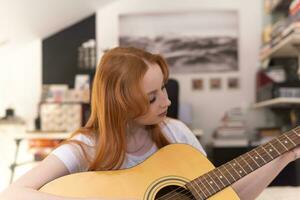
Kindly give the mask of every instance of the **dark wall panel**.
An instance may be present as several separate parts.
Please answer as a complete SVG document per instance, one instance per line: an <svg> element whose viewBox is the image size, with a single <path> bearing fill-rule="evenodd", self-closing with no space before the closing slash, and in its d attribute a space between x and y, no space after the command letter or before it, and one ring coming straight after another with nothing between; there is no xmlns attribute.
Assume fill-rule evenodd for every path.
<svg viewBox="0 0 300 200"><path fill-rule="evenodd" d="M95 14L49 37L44 39L42 43L42 62L43 66L42 70L43 84L68 84L70 87L74 87L74 81L75 75L79 73L83 73L77 66L77 49L81 44L89 39L96 39L96 19Z"/></svg>

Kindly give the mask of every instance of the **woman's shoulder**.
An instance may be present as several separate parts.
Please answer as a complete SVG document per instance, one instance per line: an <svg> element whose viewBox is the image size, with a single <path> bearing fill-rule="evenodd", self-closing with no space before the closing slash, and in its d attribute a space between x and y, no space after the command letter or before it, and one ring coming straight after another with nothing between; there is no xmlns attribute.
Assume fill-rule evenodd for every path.
<svg viewBox="0 0 300 200"><path fill-rule="evenodd" d="M163 124L168 125L174 126L175 125L179 125L183 123L183 122L177 119L169 117L166 117L164 121L163 120Z"/></svg>
<svg viewBox="0 0 300 200"><path fill-rule="evenodd" d="M171 139L176 141L176 142L184 140L184 139L186 136L187 132L190 132L190 129L181 121L177 119L171 118L166 118L161 124L161 128L164 133L168 136L172 138Z"/></svg>
<svg viewBox="0 0 300 200"><path fill-rule="evenodd" d="M186 125L181 121L177 119L167 117L162 123L161 127L164 128L168 127L169 128L182 129L182 128L184 129L188 128L187 125Z"/></svg>
<svg viewBox="0 0 300 200"><path fill-rule="evenodd" d="M61 160L65 165L68 169L70 173L72 173L86 171L88 167L88 160L92 158L93 157L95 152L94 147L95 143L95 139L93 135L89 135L81 133L78 133L74 135L66 142L59 146L50 153L53 154Z"/></svg>
<svg viewBox="0 0 300 200"><path fill-rule="evenodd" d="M96 134L90 134L78 133L74 135L70 138L70 140L82 142L85 144L92 146L95 145L95 140L96 142L95 135Z"/></svg>
<svg viewBox="0 0 300 200"><path fill-rule="evenodd" d="M185 123L179 120L171 118L167 118L164 122L164 124L162 127L162 131L170 138L172 143L182 143L189 144L196 148L197 149L202 153L205 155L207 155L206 154L202 146L199 142L195 135L187 125L185 125Z"/></svg>

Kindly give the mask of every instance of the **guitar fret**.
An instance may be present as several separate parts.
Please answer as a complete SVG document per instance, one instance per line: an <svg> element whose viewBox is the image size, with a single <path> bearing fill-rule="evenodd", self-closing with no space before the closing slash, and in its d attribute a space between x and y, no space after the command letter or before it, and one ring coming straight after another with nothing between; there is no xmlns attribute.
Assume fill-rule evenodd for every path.
<svg viewBox="0 0 300 200"><path fill-rule="evenodd" d="M265 143L265 147L269 154L271 155L272 159L276 159L274 158L278 157L278 155L271 146L271 142L270 142L266 144Z"/></svg>
<svg viewBox="0 0 300 200"><path fill-rule="evenodd" d="M219 175L220 179L223 179L223 176L225 178L228 183L228 184L225 185L229 185L232 183L226 178L228 177L224 176L224 175L217 167L216 169L221 175L220 177Z"/></svg>
<svg viewBox="0 0 300 200"><path fill-rule="evenodd" d="M201 198L202 200L202 198L199 192L198 193L198 189L196 189L193 183L191 184L190 184L193 189L194 190L190 190L194 196L198 196L197 197L196 199ZM203 193L204 193L204 194L205 196L205 192L201 191L203 190L199 187L200 191ZM203 198L205 199L206 197L206 196ZM196 184L197 186L199 185L197 184Z"/></svg>
<svg viewBox="0 0 300 200"><path fill-rule="evenodd" d="M279 156L300 144L300 126L275 138L267 143L256 148L217 168L201 176L186 184L186 187L188 187L196 199L203 200L208 198L219 191L220 191L258 168L266 164Z"/></svg>
<svg viewBox="0 0 300 200"><path fill-rule="evenodd" d="M204 189L208 192L208 195L205 193L206 196L210 196L212 193L211 192L206 186L203 182L204 181L200 180L203 178L201 177L202 178L198 180L200 183L200 185L201 183L203 187L204 185Z"/></svg>
<svg viewBox="0 0 300 200"><path fill-rule="evenodd" d="M199 197L200 195L202 199L202 195L203 197L203 199L208 199L206 198L210 196L210 191L208 191L204 184L199 183L204 186L204 188L197 183L197 185L200 189L200 193L197 192Z"/></svg>
<svg viewBox="0 0 300 200"><path fill-rule="evenodd" d="M299 126L294 129L296 132L296 134L297 132L299 136L298 130L300 133L300 126Z"/></svg>
<svg viewBox="0 0 300 200"><path fill-rule="evenodd" d="M286 135L285 136L294 146L298 146Z"/></svg>
<svg viewBox="0 0 300 200"><path fill-rule="evenodd" d="M250 167L248 165L244 160L245 159L240 158L243 156L240 156L235 159L236 160L240 163L240 165L246 173L247 174L251 173L252 171Z"/></svg>
<svg viewBox="0 0 300 200"><path fill-rule="evenodd" d="M285 151L289 151L287 147L277 138L274 138L287 150Z"/></svg>
<svg viewBox="0 0 300 200"><path fill-rule="evenodd" d="M245 170L240 164L239 162L236 162L239 166L245 173L246 174L248 174ZM235 160L235 159L234 158L234 160ZM239 171L240 171L240 170L239 169Z"/></svg>
<svg viewBox="0 0 300 200"><path fill-rule="evenodd" d="M293 128L292 131L294 133L299 137L300 137L300 133L296 132Z"/></svg>
<svg viewBox="0 0 300 200"><path fill-rule="evenodd" d="M210 194L214 194L215 193L215 189L211 186L207 180L206 179L204 174L202 177L204 181L204 183L202 184L207 185L212 189L209 191L214 191Z"/></svg>
<svg viewBox="0 0 300 200"><path fill-rule="evenodd" d="M218 180L222 183L223 187L226 187L226 185L224 184L216 173L216 170L214 170L211 172L214 176L215 174L215 178L216 176Z"/></svg>
<svg viewBox="0 0 300 200"><path fill-rule="evenodd" d="M237 173L239 172L234 168L236 167L233 167L237 165L234 163L233 162L234 166L232 166L231 162L229 162L229 164L231 167L236 173L239 177L239 178L243 177L239 174L241 173Z"/></svg>
<svg viewBox="0 0 300 200"><path fill-rule="evenodd" d="M203 183L201 180L201 177L195 180L196 181L196 185L200 188L200 190L205 196L206 197L210 196L210 192L207 188ZM199 184L200 182L200 186ZM200 195L199 193L198 195Z"/></svg>
<svg viewBox="0 0 300 200"><path fill-rule="evenodd" d="M235 177L231 174L229 170L227 168L225 163L223 166L224 169L225 167L225 169L231 177L233 180L231 183L235 182L236 181Z"/></svg>
<svg viewBox="0 0 300 200"><path fill-rule="evenodd" d="M207 185L210 185L208 186L212 189L213 193L211 194L214 194L216 192L214 187L212 186L211 185L209 181L205 178L205 174L204 176L202 176Z"/></svg>
<svg viewBox="0 0 300 200"><path fill-rule="evenodd" d="M241 157L244 161L249 167L251 170L252 173L253 169L251 166L250 164L249 166L249 164L243 156L241 156Z"/></svg>
<svg viewBox="0 0 300 200"><path fill-rule="evenodd" d="M218 185L215 181L210 175L211 171L210 173L207 173L207 174L209 177L218 188L220 190L223 188L219 187L219 183Z"/></svg>
<svg viewBox="0 0 300 200"><path fill-rule="evenodd" d="M265 163L260 164L260 166L262 166L267 163L259 153L254 149L253 152L259 156L255 156L254 158L259 162L258 158L259 158Z"/></svg>
<svg viewBox="0 0 300 200"><path fill-rule="evenodd" d="M206 193L205 188L202 188L197 181L198 178L199 180L199 177L195 179L186 185L187 187L192 193L196 198L196 199L208 199L206 198L210 195ZM203 195L203 198L202 197Z"/></svg>
<svg viewBox="0 0 300 200"><path fill-rule="evenodd" d="M263 147L265 146L261 146L262 149L273 159L274 159L270 153Z"/></svg>
<svg viewBox="0 0 300 200"><path fill-rule="evenodd" d="M257 167L261 167L260 166L256 161L257 160L254 160L252 156L251 156L249 152L245 155L249 155L247 156L250 157L254 162L257 166Z"/></svg>
<svg viewBox="0 0 300 200"><path fill-rule="evenodd" d="M274 147L272 148L275 149L275 150L278 154L278 156L281 155L281 154L275 146L270 142L270 144L269 142L270 146Z"/></svg>
<svg viewBox="0 0 300 200"><path fill-rule="evenodd" d="M266 161L262 155L256 151L256 154L263 160L265 164L269 162L267 161ZM258 150L259 150L259 149L258 148Z"/></svg>

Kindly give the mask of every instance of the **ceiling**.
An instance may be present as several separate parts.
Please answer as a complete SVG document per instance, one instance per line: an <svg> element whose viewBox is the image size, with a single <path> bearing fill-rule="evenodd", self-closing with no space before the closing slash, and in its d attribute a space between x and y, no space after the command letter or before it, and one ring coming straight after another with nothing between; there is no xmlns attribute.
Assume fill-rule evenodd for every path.
<svg viewBox="0 0 300 200"><path fill-rule="evenodd" d="M44 38L53 34L60 30L77 22L95 13L99 8L117 0L0 0L0 47L12 44L19 44L37 38Z"/></svg>

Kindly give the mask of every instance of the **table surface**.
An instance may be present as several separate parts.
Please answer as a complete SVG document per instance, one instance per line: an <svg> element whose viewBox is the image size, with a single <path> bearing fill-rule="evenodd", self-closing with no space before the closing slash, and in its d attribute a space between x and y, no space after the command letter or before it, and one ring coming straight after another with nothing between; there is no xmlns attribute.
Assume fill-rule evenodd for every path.
<svg viewBox="0 0 300 200"><path fill-rule="evenodd" d="M71 133L69 132L26 132L24 133L13 133L9 134L9 137L12 137L14 139L66 139L70 137L71 135Z"/></svg>

